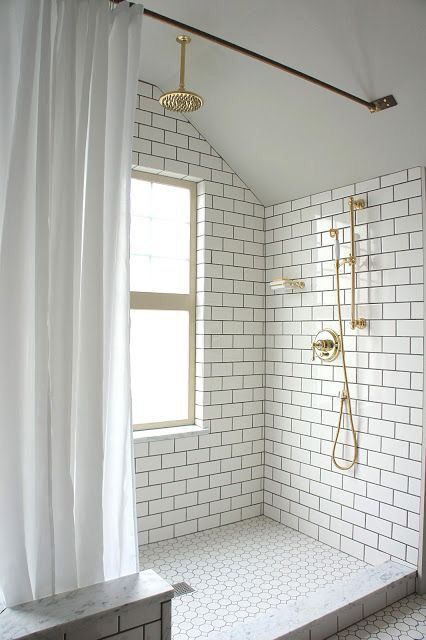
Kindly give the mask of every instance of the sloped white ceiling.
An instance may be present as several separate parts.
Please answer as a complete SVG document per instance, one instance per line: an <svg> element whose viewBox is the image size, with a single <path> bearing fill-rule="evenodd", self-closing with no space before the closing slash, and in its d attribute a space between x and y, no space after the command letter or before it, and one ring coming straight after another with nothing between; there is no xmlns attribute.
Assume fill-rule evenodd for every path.
<svg viewBox="0 0 426 640"><path fill-rule="evenodd" d="M368 100L394 93L399 104L395 108L373 115L365 108L287 74L195 37L188 50L186 85L205 97L205 106L190 117L191 121L266 205L305 195L411 166L426 164L426 0L146 0L146 7L215 34L306 72ZM144 21L141 77L168 91L178 85L178 46L175 40L178 30L145 17Z"/></svg>

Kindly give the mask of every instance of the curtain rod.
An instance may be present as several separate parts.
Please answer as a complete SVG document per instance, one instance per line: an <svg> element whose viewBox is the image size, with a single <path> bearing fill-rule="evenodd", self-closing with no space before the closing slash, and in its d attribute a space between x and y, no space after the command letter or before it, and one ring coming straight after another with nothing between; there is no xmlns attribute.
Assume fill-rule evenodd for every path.
<svg viewBox="0 0 426 640"><path fill-rule="evenodd" d="M339 95L368 108L371 113L376 113L397 105L397 101L392 94L372 101L366 100L303 72L234 43L192 26L146 8L144 8L144 15L150 18L191 33L195 35L229 49L295 76ZM141 0L136 0L135 4L142 4ZM123 0L113 0L117 4Z"/></svg>

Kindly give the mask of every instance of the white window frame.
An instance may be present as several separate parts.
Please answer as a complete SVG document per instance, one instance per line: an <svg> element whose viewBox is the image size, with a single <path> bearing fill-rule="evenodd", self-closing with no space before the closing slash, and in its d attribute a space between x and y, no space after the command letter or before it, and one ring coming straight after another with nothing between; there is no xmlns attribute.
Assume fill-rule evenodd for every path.
<svg viewBox="0 0 426 640"><path fill-rule="evenodd" d="M196 343L196 184L192 182L160 175L133 170L132 178L139 179L150 182L164 184L187 189L190 193L190 267L189 271L190 285L188 294L145 292L130 292L130 309L166 310L184 310L189 312L189 357L188 368L189 372L188 387L188 419L167 421L153 423L133 424L134 431L139 431L172 427L193 425L195 418L195 365ZM167 395L167 388L163 392Z"/></svg>

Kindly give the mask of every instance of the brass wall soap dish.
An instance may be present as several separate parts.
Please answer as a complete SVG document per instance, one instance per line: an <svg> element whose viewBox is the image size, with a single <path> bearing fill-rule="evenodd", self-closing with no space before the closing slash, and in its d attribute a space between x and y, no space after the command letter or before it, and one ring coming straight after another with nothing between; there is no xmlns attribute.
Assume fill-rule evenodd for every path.
<svg viewBox="0 0 426 640"><path fill-rule="evenodd" d="M298 280L287 278L278 278L270 282L271 290L292 289L305 289L305 282L302 280Z"/></svg>

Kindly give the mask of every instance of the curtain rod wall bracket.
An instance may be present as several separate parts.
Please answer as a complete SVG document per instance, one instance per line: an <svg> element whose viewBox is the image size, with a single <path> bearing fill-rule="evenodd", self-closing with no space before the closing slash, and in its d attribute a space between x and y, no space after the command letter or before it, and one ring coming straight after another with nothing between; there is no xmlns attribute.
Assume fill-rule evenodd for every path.
<svg viewBox="0 0 426 640"><path fill-rule="evenodd" d="M397 105L397 101L393 95L389 95L382 98L372 101L370 105L369 109L371 113L376 113L387 109L393 107Z"/></svg>

